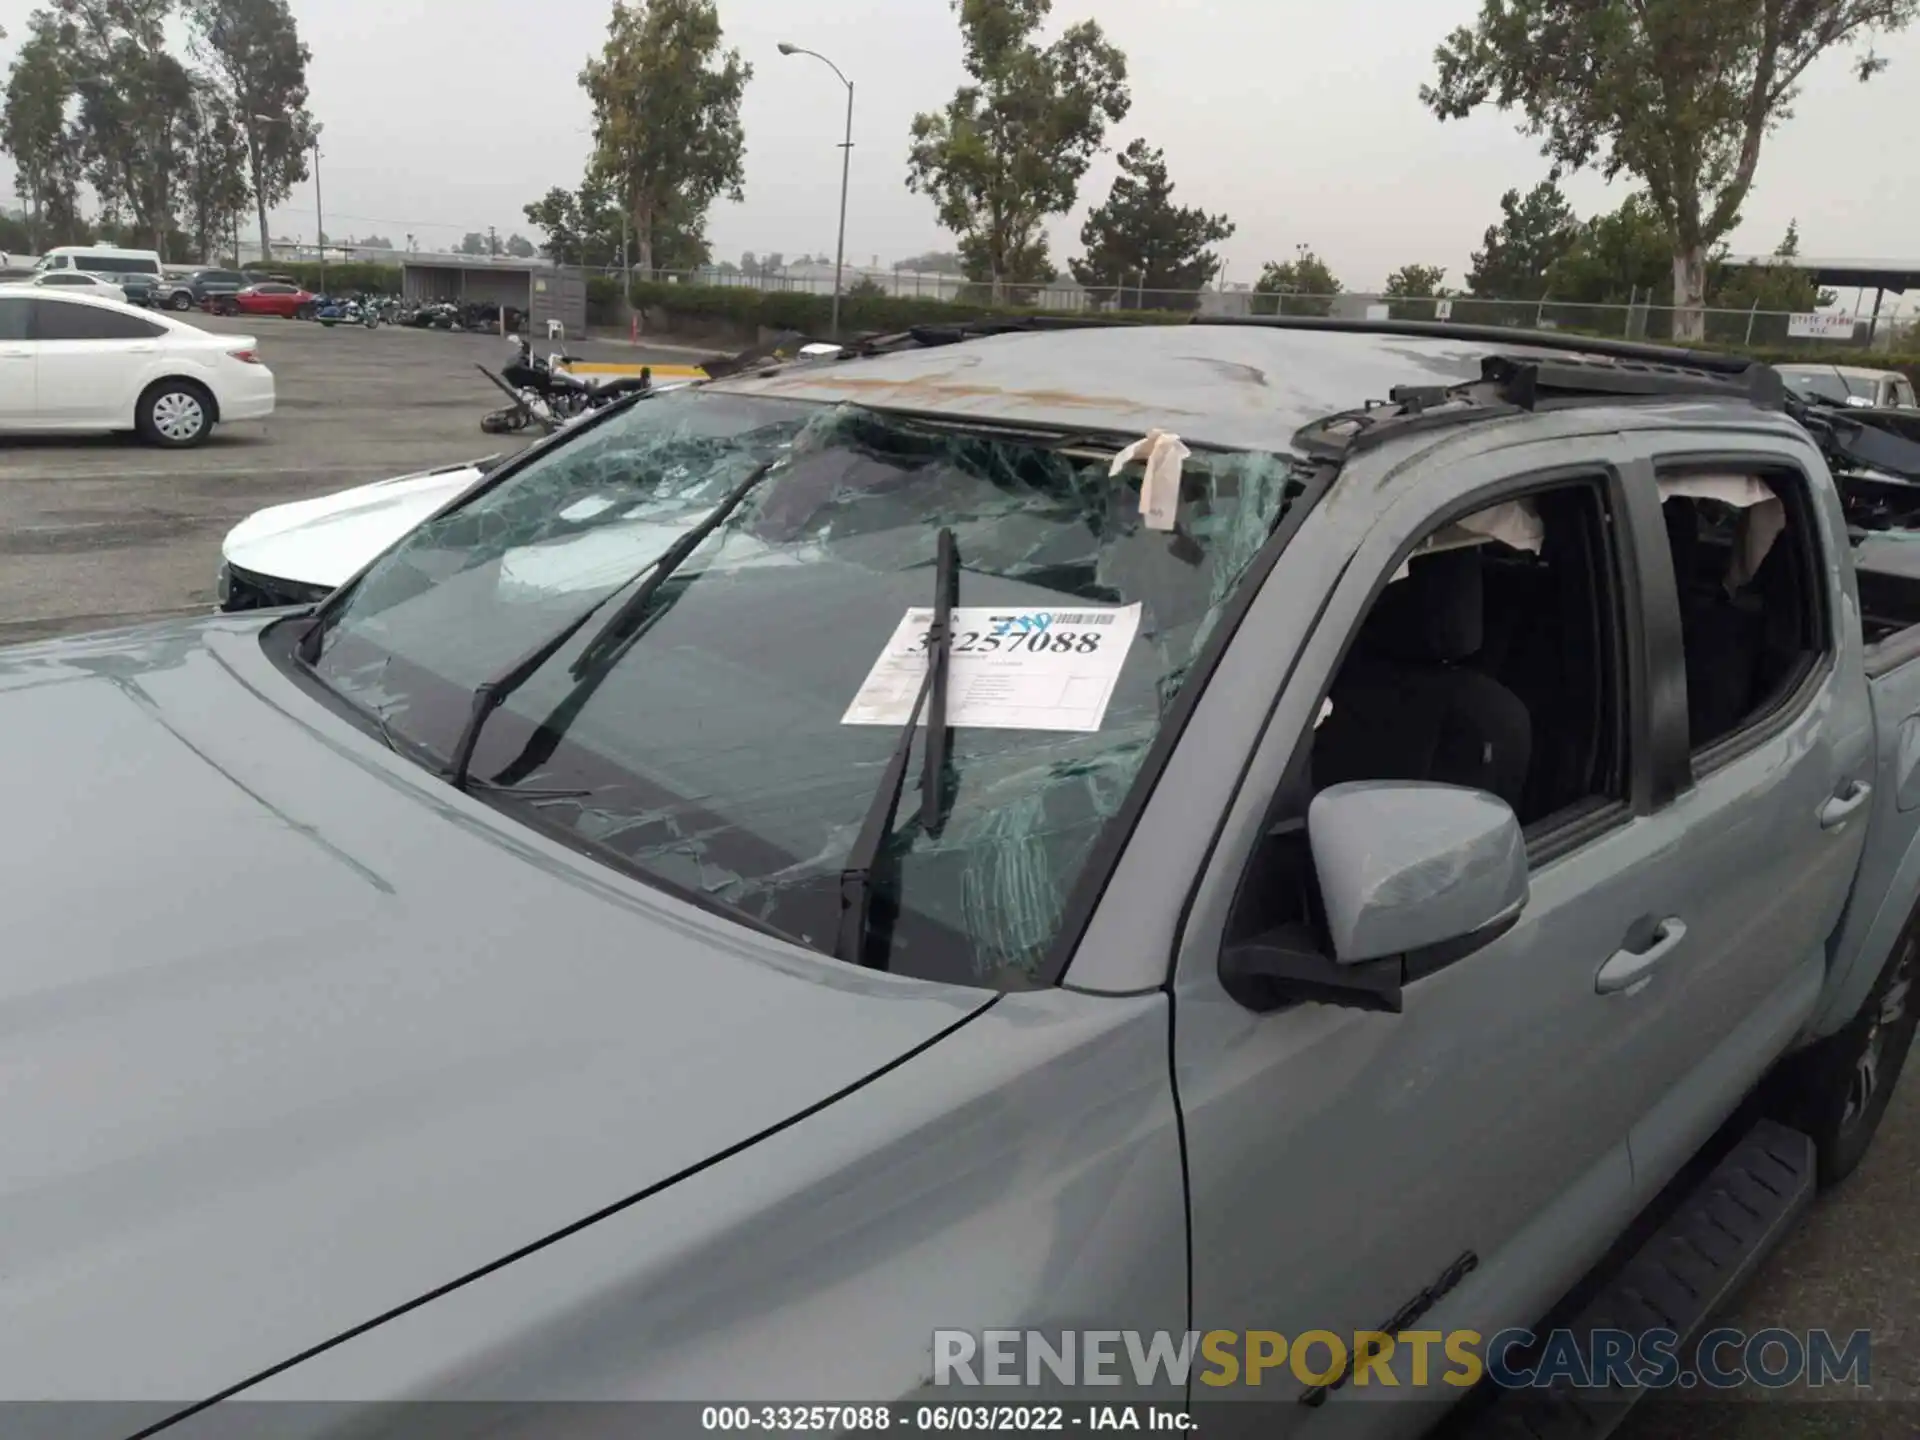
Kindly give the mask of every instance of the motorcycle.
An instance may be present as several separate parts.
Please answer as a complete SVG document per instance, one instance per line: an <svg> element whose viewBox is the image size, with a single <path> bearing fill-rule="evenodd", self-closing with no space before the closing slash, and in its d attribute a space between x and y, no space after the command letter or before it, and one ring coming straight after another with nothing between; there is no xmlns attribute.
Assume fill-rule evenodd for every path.
<svg viewBox="0 0 1920 1440"><path fill-rule="evenodd" d="M314 304L314 318L329 329L339 324L359 325L369 329L377 328L380 321L380 313L372 298L364 295L352 298L323 297Z"/></svg>
<svg viewBox="0 0 1920 1440"><path fill-rule="evenodd" d="M575 358L554 350L543 360L533 355L530 341L521 337L509 361L498 374L482 365L476 367L514 402L483 417L482 428L487 434L515 433L533 425L548 435L632 393L650 394L653 387L650 366L635 377L621 377L601 385L593 385L568 372Z"/></svg>

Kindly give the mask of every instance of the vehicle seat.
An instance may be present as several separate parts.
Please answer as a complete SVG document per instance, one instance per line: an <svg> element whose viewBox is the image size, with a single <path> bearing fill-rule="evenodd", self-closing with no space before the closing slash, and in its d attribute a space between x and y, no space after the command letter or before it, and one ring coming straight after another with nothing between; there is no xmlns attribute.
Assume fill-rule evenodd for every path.
<svg viewBox="0 0 1920 1440"><path fill-rule="evenodd" d="M1691 745L1695 750L1732 731L1747 715L1753 703L1764 638L1764 618L1726 595L1723 582L1726 554L1702 541L1699 509L1693 500L1683 497L1665 501L1663 509L1678 591L1687 686Z"/></svg>
<svg viewBox="0 0 1920 1440"><path fill-rule="evenodd" d="M1505 685L1461 663L1482 649L1484 624L1482 559L1476 546L1413 559L1407 577L1388 586L1365 622L1329 694L1333 709L1316 734L1311 760L1315 787L1360 780L1402 780L1446 783L1488 791L1519 809L1531 760L1533 723L1525 705Z"/></svg>

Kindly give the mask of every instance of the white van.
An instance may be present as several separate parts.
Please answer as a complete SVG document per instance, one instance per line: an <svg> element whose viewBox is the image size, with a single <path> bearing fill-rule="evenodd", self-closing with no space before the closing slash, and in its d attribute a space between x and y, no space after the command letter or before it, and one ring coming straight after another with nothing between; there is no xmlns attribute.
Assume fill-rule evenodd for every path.
<svg viewBox="0 0 1920 1440"><path fill-rule="evenodd" d="M151 276L157 285L162 276L162 265L157 251L128 249L104 246L61 246L50 249L35 265L35 273L65 269L106 276L139 275Z"/></svg>

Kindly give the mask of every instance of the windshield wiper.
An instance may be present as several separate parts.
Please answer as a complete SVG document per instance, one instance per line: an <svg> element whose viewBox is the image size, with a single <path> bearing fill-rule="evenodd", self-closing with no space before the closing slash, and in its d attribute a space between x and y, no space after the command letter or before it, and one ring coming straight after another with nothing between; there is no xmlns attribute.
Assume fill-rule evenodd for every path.
<svg viewBox="0 0 1920 1440"><path fill-rule="evenodd" d="M952 610L958 603L959 558L953 530L944 528L937 537L937 594L933 624L929 634L928 712L922 784L922 828L936 837L945 824L950 779L949 764L951 727L949 722L948 691L952 630Z"/></svg>
<svg viewBox="0 0 1920 1440"><path fill-rule="evenodd" d="M553 636L540 643L499 674L478 686L472 694L469 716L454 745L447 778L456 789L468 789L470 764L482 730L491 714L534 675L624 587L619 587L602 597ZM587 646L572 670L577 678L582 672L582 662L632 618L641 612L668 577L732 512L777 463L777 459L758 466L701 521L640 572L647 578Z"/></svg>
<svg viewBox="0 0 1920 1440"><path fill-rule="evenodd" d="M701 522L674 542L659 559L643 584L619 607L583 649L570 668L571 677L579 680L606 662L626 631L645 611L648 604L670 577L729 517L779 461L775 459L758 466L717 505Z"/></svg>
<svg viewBox="0 0 1920 1440"><path fill-rule="evenodd" d="M923 827L940 823L948 744L947 677L952 641L952 610L958 590L958 554L952 529L939 532L934 618L927 639L928 671L904 725L840 877L840 912L835 954L839 960L864 966L875 871L890 837L919 720L931 698L923 782Z"/></svg>

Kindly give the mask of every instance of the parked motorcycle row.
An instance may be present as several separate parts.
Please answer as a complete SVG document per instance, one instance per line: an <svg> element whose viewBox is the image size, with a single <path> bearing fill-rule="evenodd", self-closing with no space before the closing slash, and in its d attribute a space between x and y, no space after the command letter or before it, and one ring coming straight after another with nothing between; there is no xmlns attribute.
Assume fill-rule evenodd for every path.
<svg viewBox="0 0 1920 1440"><path fill-rule="evenodd" d="M396 296L361 293L346 295L314 295L288 287L284 309L273 311L294 319L311 320L326 326L359 325L369 329L384 325L458 332L500 333L501 329L501 307L493 303L404 300ZM215 294L202 301L202 308L215 315L237 315L249 310L244 300L236 294ZM525 333L528 327L526 311L510 306L506 308L506 333Z"/></svg>
<svg viewBox="0 0 1920 1440"><path fill-rule="evenodd" d="M442 301L419 304L409 303L401 305L390 323L426 329L499 333L501 329L501 308L498 304L473 302L463 304ZM506 310L506 331L511 334L525 333L528 327L528 313L517 307L508 306Z"/></svg>

